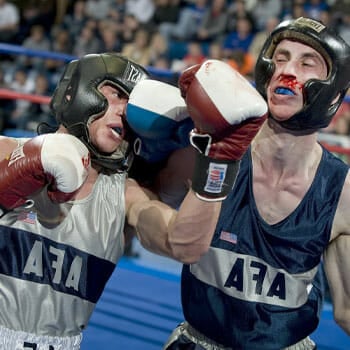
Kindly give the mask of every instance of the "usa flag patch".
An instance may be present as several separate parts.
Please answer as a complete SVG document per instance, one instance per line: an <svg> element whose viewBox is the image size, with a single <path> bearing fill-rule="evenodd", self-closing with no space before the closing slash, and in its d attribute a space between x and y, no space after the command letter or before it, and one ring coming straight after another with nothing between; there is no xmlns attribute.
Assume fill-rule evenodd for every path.
<svg viewBox="0 0 350 350"><path fill-rule="evenodd" d="M221 231L220 238L222 240L235 244L237 243L237 235L233 233L225 231Z"/></svg>
<svg viewBox="0 0 350 350"><path fill-rule="evenodd" d="M18 219L20 221L22 221L30 224L34 224L36 221L37 216L35 212L23 212L19 214Z"/></svg>

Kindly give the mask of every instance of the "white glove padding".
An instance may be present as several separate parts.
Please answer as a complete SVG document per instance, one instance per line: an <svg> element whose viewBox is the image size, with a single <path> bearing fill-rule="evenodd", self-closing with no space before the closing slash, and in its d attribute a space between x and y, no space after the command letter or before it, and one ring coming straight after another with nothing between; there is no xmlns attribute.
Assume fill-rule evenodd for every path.
<svg viewBox="0 0 350 350"><path fill-rule="evenodd" d="M85 181L88 174L88 170L90 166L90 155L88 150L84 144L77 138L68 134L53 134L49 137L45 137L42 145L41 156L42 163L45 173L50 174L54 177L56 186L58 191L64 193L68 194L73 192L80 188Z"/></svg>
<svg viewBox="0 0 350 350"><path fill-rule="evenodd" d="M185 97L189 113L195 124L197 130L201 133L220 134L223 130L230 126L239 124L249 119L262 117L266 115L268 108L264 99L248 80L226 63L218 60L208 60L202 64L189 69L182 74L179 81L179 85L183 96Z"/></svg>
<svg viewBox="0 0 350 350"><path fill-rule="evenodd" d="M87 177L90 164L90 155L88 150L84 144L74 136L67 134L60 134L46 134L35 137L29 140L14 150L9 156L0 162L0 207L6 210L10 210L20 206L25 205L29 196L47 186L49 197L56 202L62 202L70 200L78 189L82 186Z"/></svg>
<svg viewBox="0 0 350 350"><path fill-rule="evenodd" d="M155 80L147 79L138 82L130 94L127 106L126 117L128 123L132 130L139 136L148 139L154 139L156 140L170 138L179 123L189 116L185 102L180 93L178 88L169 84Z"/></svg>

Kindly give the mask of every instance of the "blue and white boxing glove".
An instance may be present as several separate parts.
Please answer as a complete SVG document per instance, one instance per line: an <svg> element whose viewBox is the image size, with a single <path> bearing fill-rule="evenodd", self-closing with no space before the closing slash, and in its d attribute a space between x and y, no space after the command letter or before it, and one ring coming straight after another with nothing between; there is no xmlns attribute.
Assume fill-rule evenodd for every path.
<svg viewBox="0 0 350 350"><path fill-rule="evenodd" d="M178 88L169 84L155 80L147 79L139 82L134 88L130 94L126 112L126 118L129 125L137 136L134 145L134 152L143 159L148 162L158 162L167 158L174 150L185 147L189 145L189 140L188 136L193 127L193 123L188 114L186 104L180 93Z"/></svg>

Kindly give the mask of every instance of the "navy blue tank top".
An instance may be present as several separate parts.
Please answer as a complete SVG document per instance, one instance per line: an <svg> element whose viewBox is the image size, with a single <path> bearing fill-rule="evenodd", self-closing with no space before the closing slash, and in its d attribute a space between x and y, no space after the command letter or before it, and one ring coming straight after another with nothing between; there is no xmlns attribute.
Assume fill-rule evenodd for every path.
<svg viewBox="0 0 350 350"><path fill-rule="evenodd" d="M182 273L182 302L185 319L197 330L224 346L239 350L281 349L297 342L312 333L317 327L322 306L322 292L317 273L321 261L321 257L329 241L334 217L348 168L346 164L324 149L323 155L312 184L300 204L288 217L273 225L267 224L258 213L252 190L252 163L250 151L244 156L234 188L223 203L220 216L209 251L196 264L184 265Z"/></svg>

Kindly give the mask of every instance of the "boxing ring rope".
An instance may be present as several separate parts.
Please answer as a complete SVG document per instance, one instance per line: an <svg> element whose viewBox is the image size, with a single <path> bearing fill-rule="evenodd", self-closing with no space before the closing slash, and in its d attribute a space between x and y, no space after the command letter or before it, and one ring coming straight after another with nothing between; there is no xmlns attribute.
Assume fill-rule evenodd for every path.
<svg viewBox="0 0 350 350"><path fill-rule="evenodd" d="M0 52L9 55L24 55L32 57L38 57L62 61L67 63L79 57L55 52L34 50L23 48L22 46L10 44L0 43ZM321 132L319 135L319 141L325 148L339 156L350 165L350 138L346 136L330 134ZM49 104L52 97L34 94L22 93L11 90L10 89L0 88L0 99L20 99L29 101L34 103L45 104ZM167 70L159 69L150 66L146 67L153 79L164 80L176 83L178 77L178 73ZM350 96L346 96L345 101L346 103L350 103Z"/></svg>
<svg viewBox="0 0 350 350"><path fill-rule="evenodd" d="M329 151L337 155L342 159L349 164L350 164L350 138L347 136L343 135L339 135L328 133L319 133L318 138L319 142Z"/></svg>
<svg viewBox="0 0 350 350"><path fill-rule="evenodd" d="M341 146L336 145L332 145L325 143L322 142L321 144L325 146L325 148L329 150L330 152L342 154L348 157L350 157L350 148L345 148Z"/></svg>
<svg viewBox="0 0 350 350"><path fill-rule="evenodd" d="M43 104L49 104L51 100L51 96L46 96L34 94L30 94L17 92L13 90L2 88L0 88L0 99L4 99L17 100L17 99L26 100L34 103Z"/></svg>

